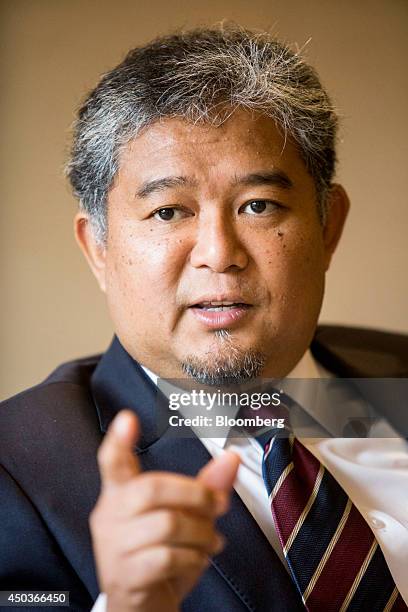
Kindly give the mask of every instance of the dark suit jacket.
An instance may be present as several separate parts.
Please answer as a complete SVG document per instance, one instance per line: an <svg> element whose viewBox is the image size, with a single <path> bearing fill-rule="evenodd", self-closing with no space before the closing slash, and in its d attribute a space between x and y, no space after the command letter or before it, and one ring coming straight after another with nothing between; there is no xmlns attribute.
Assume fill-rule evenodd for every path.
<svg viewBox="0 0 408 612"><path fill-rule="evenodd" d="M62 365L41 384L1 404L0 413L0 590L70 590L71 610L83 611L91 608L99 592L95 571L88 525L88 516L96 501L100 485L96 459L96 451L111 420L121 407L130 407L138 413L142 426L142 438L136 450L145 470L167 470L193 475L211 458L199 439L179 439L160 437L156 432L156 388L137 363L133 361L116 338L106 354L75 361ZM224 551L214 558L211 565L183 605L184 612L224 611L291 612L304 609L299 596L281 562L238 496L234 493L230 512L220 520L219 526L229 542ZM326 368L343 377L408 377L408 337L373 331L335 327L320 327L311 348L315 356ZM407 414L384 414L403 436L408 436ZM378 397L368 397L375 406Z"/></svg>

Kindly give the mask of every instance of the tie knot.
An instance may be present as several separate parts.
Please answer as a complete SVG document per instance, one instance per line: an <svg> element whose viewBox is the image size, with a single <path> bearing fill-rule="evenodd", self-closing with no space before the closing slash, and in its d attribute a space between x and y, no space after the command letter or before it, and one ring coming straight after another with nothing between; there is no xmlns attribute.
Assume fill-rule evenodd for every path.
<svg viewBox="0 0 408 612"><path fill-rule="evenodd" d="M238 414L239 418L244 420L245 424L244 428L245 432L253 437L265 448L266 444L273 438L277 436L287 438L292 431L290 420L290 407L295 404L292 399L284 394L279 393L280 403L276 405L261 406L255 409L250 406L241 407Z"/></svg>

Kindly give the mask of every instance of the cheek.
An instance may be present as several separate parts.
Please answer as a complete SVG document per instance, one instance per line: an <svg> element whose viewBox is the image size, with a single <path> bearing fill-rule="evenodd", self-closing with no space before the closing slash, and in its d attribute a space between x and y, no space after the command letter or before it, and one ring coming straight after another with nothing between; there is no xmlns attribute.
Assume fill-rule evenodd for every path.
<svg viewBox="0 0 408 612"><path fill-rule="evenodd" d="M141 308L148 311L143 316L148 316L154 305L163 303L165 296L172 296L175 291L180 272L183 265L183 244L180 239L176 245L166 237L154 238L148 232L141 236L131 231L122 231L108 244L107 259L107 286L108 302L116 309L124 306L128 309L127 316Z"/></svg>
<svg viewBox="0 0 408 612"><path fill-rule="evenodd" d="M309 301L312 305L321 300L324 284L324 253L321 238L319 232L293 232L289 230L277 233L272 246L266 252L266 273L272 297L285 307L292 306L289 310L296 309L301 305L305 306Z"/></svg>

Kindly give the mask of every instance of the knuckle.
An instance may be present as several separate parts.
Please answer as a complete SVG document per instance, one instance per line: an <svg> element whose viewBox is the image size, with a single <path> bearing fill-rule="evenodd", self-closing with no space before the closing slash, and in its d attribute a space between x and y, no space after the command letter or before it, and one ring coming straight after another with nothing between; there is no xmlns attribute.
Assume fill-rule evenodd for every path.
<svg viewBox="0 0 408 612"><path fill-rule="evenodd" d="M139 481L139 495L143 500L145 505L150 506L154 505L159 496L161 486L158 478L155 475L149 474L141 477Z"/></svg>
<svg viewBox="0 0 408 612"><path fill-rule="evenodd" d="M205 487L201 487L197 494L197 502L202 508L212 512L214 505L214 496L211 490L210 490Z"/></svg>
<svg viewBox="0 0 408 612"><path fill-rule="evenodd" d="M132 571L130 574L131 577L132 575L132 579L136 584L136 580L139 581L144 578L143 577L143 572L147 570L149 570L148 571L152 569L149 564L149 561L142 563L138 555L136 555L133 560Z"/></svg>
<svg viewBox="0 0 408 612"><path fill-rule="evenodd" d="M104 592L117 598L128 600L131 594L132 584L130 580L126 577L120 576L115 574L104 579L101 585Z"/></svg>
<svg viewBox="0 0 408 612"><path fill-rule="evenodd" d="M202 521L200 525L200 531L199 529L200 536L202 540L204 543L208 543L212 541L216 536L216 533L214 524L210 521Z"/></svg>
<svg viewBox="0 0 408 612"><path fill-rule="evenodd" d="M162 570L167 570L173 566L176 560L176 552L170 547L166 547L164 546L159 548L158 555L158 564Z"/></svg>
<svg viewBox="0 0 408 612"><path fill-rule="evenodd" d="M192 566L198 566L202 565L203 562L206 557L203 553L197 550L192 550L191 552L190 561Z"/></svg>
<svg viewBox="0 0 408 612"><path fill-rule="evenodd" d="M172 512L168 511L163 513L162 519L163 531L165 537L171 538L177 535L179 531L180 527L180 515L176 512Z"/></svg>
<svg viewBox="0 0 408 612"><path fill-rule="evenodd" d="M149 590L138 590L129 592L129 602L132 607L136 609L147 609L151 599L151 594Z"/></svg>

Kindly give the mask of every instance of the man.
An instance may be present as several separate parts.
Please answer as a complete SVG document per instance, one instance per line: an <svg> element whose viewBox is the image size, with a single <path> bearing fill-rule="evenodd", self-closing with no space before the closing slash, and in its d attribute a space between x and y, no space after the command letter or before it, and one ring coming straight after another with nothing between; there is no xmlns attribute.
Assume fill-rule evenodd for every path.
<svg viewBox="0 0 408 612"><path fill-rule="evenodd" d="M75 220L76 238L107 300L117 336L106 354L64 365L39 386L10 400L2 408L1 446L2 482L0 573L2 589L70 591L71 610L90 610L100 591L106 594L95 606L116 611L293 610L406 609L401 593L406 597L404 484L407 479L404 417L388 412L384 424L391 439L380 440L370 464L361 463L361 456L373 447L350 445L348 439L323 439L316 445L278 438L263 448L252 435L236 440L228 435L223 440L161 436L157 428L157 378L188 379L207 386L240 385L262 378L406 377L407 338L376 332L316 327L324 291L324 278L344 226L349 204L344 188L333 182L337 120L331 103L313 70L300 57L269 37L229 27L193 31L160 39L130 52L125 60L102 78L79 112L68 175L81 205ZM295 493L306 502L284 542L274 487L263 489L262 465L267 488L271 482L268 461L274 453L279 463L287 451L294 454L277 481L289 482L303 456L303 481L316 468L309 493ZM381 495L372 477L387 479L390 489ZM330 432L328 409L314 419ZM292 555L300 539L301 571ZM330 486L335 505L327 504L325 485ZM320 518L321 534L310 521L314 513ZM294 513L295 501L282 506L288 516Z"/></svg>

